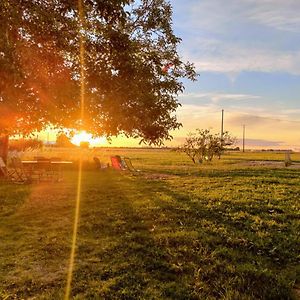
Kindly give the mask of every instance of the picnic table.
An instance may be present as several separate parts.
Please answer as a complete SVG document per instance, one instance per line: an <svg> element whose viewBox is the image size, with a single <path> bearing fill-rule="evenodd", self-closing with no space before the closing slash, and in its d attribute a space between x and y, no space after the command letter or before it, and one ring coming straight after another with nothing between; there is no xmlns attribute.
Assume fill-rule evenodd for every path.
<svg viewBox="0 0 300 300"><path fill-rule="evenodd" d="M52 180L56 178L57 181L61 181L63 178L63 166L72 164L74 162L68 161L58 160L44 159L40 159L42 160L36 159L38 160L22 160L22 164L29 174L33 176L35 173L39 178L39 180L44 179L52 179Z"/></svg>

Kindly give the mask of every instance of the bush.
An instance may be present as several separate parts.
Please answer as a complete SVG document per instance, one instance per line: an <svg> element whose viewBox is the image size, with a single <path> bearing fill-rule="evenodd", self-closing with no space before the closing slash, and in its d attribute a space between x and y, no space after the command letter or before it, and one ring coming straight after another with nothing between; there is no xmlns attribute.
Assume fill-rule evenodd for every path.
<svg viewBox="0 0 300 300"><path fill-rule="evenodd" d="M225 149L226 146L231 146L235 144L236 140L226 131L221 139L220 134L214 134L210 133L210 130L206 129L205 130L201 129L196 129L196 133L189 133L188 137L187 137L183 146L179 148L179 151L186 153L191 159L194 163L201 163L204 161L212 161L213 157L216 156L220 159L222 153Z"/></svg>

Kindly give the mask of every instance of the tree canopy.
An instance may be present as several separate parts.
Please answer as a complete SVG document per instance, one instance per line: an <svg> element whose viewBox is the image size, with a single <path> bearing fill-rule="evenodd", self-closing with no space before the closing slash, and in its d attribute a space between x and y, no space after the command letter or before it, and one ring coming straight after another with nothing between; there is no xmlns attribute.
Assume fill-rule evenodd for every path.
<svg viewBox="0 0 300 300"><path fill-rule="evenodd" d="M177 47L181 40L175 36L172 27L172 7L166 0L144 0L140 1L124 0L64 0L57 1L49 0L1 0L0 5L0 134L25 134L50 126L83 129L97 135L113 136L123 132L126 136L138 137L147 142L157 144L170 137L169 131L181 127L174 114L179 104L177 96L184 88L180 78L186 77L194 81L196 76L192 63L183 62L177 51ZM82 119L80 101L80 80L84 81L84 105L85 115ZM85 48L84 58L80 57L80 44Z"/></svg>
<svg viewBox="0 0 300 300"><path fill-rule="evenodd" d="M57 147L61 147L68 148L76 147L71 141L69 137L64 133L61 133L57 135L55 146Z"/></svg>

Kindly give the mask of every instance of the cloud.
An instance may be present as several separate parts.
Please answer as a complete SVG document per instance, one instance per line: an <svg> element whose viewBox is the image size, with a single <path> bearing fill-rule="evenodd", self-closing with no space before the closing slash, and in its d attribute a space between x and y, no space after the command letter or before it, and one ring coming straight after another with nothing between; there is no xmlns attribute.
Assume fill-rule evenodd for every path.
<svg viewBox="0 0 300 300"><path fill-rule="evenodd" d="M283 111L287 114L293 115L296 114L297 116L300 115L300 109L295 108L293 109L286 109ZM300 102L299 100L298 103Z"/></svg>
<svg viewBox="0 0 300 300"><path fill-rule="evenodd" d="M221 101L222 100L232 100L237 101L258 99L262 97L256 95L242 94L221 93L215 92L211 92L213 93L186 93L181 96L181 98L196 98L200 99L203 98L210 98L213 103L216 103Z"/></svg>
<svg viewBox="0 0 300 300"><path fill-rule="evenodd" d="M250 8L246 15L249 19L259 23L279 30L286 31L295 32L300 33L300 4L299 0L263 0L248 0L246 1L254 5L251 10Z"/></svg>
<svg viewBox="0 0 300 300"><path fill-rule="evenodd" d="M300 9L300 4L299 0L244 0L226 0L226 5L224 5L224 0L204 0L200 1L194 0L190 0L189 6L181 0L173 0L175 6L185 17L186 22L181 25L183 28L191 25L196 26L202 30L208 30L212 32L222 33L230 27L239 23L251 26L260 25L271 27L277 30L300 33L300 17L299 13Z"/></svg>
<svg viewBox="0 0 300 300"><path fill-rule="evenodd" d="M238 101L253 100L261 98L260 96L255 95L243 94L223 93L213 92L209 92L211 93L187 93L182 95L181 98L184 99L197 99L201 101L202 100L208 100L213 103L219 103L223 101Z"/></svg>
<svg viewBox="0 0 300 300"><path fill-rule="evenodd" d="M221 41L217 42L215 41L210 43L215 45L211 48L203 48L196 53L190 52L191 46L186 46L183 52L186 57L194 63L198 72L216 72L225 73L234 80L238 73L243 71L268 72L284 72L296 75L300 75L300 51L287 51L264 49L260 49L256 47L248 47L225 41ZM199 38L199 48L201 48L202 42Z"/></svg>
<svg viewBox="0 0 300 300"><path fill-rule="evenodd" d="M227 100L236 101L241 101L258 99L261 97L259 96L244 94L235 94L217 93L212 93L211 95L211 99L213 103L218 103L222 101L229 101Z"/></svg>
<svg viewBox="0 0 300 300"><path fill-rule="evenodd" d="M260 139L247 139L246 138L245 143L247 146L248 147L273 147L285 145L283 141L276 141ZM238 145L241 145L242 143L242 139L238 139L237 142Z"/></svg>
<svg viewBox="0 0 300 300"><path fill-rule="evenodd" d="M255 127L264 125L264 126L271 123L272 124L274 123L274 119L270 119L269 117L256 115L241 113L243 114L236 114L230 117L228 121L231 125L238 126L242 124L246 124L248 126L255 126Z"/></svg>
<svg viewBox="0 0 300 300"><path fill-rule="evenodd" d="M236 126L242 124L248 125L253 127L262 126L269 126L274 128L274 124L279 125L286 128L287 129L296 130L295 124L299 124L298 126L300 126L300 122L299 120L292 119L288 114L284 114L277 112L277 115L273 115L272 112L263 111L259 114L249 113L245 113L245 109L244 112L239 113L237 112L232 113L228 119L229 124Z"/></svg>

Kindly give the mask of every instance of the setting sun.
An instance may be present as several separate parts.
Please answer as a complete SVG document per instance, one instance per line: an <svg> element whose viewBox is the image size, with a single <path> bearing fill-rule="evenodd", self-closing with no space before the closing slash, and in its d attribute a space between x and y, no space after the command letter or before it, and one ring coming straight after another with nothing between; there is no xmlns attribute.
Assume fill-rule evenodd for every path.
<svg viewBox="0 0 300 300"><path fill-rule="evenodd" d="M90 146L97 146L102 145L106 143L106 138L104 137L93 138L92 134L85 132L87 131L82 131L77 134L74 135L74 136L71 140L72 143L78 146L79 146L81 142L89 142Z"/></svg>

